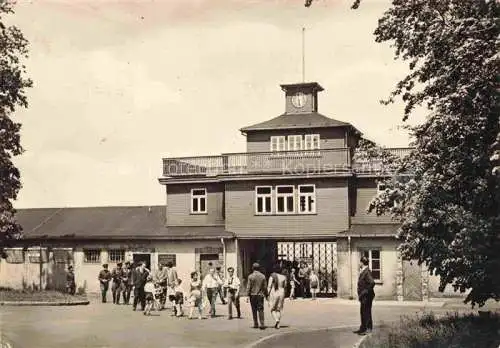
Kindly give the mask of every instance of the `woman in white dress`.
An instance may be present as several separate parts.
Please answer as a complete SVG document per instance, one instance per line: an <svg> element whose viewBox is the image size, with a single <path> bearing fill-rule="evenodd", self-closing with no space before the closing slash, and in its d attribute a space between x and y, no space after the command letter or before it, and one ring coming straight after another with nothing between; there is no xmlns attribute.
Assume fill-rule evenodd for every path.
<svg viewBox="0 0 500 348"><path fill-rule="evenodd" d="M287 281L286 276L282 274L281 267L278 265L276 265L273 273L269 276L268 286L269 302L271 313L275 320L275 328L278 329L280 328L281 313L283 309L285 296L285 289Z"/></svg>

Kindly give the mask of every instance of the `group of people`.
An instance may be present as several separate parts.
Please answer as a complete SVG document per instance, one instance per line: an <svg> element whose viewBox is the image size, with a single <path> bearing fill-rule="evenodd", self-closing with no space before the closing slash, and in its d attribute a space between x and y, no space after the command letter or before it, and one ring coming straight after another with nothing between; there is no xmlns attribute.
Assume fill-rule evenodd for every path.
<svg viewBox="0 0 500 348"><path fill-rule="evenodd" d="M193 319L196 309L199 320L203 318L204 308L209 307L208 313L211 318L216 317L216 298L220 296L222 304L228 304L228 319L233 319L233 306L236 310L236 317L241 319L240 298L240 291L241 283L232 266L227 269L228 276L224 277L219 267L214 267L210 263L208 273L202 278L197 271L190 273L189 291L185 291L181 280L171 262L164 265L160 264L158 270L153 274L146 266L145 262L139 262L136 266L127 261L124 268L120 262L111 273L105 263L98 276L100 284L103 304L105 303L110 281L114 304L120 304L121 293L124 304L129 304L131 294L133 289L133 311L139 303L144 314L149 316L153 309L160 311L165 309L167 299L172 305L172 315L179 317L184 315L183 307L185 303L189 309L188 318ZM275 265L272 272L268 278L262 273L260 266L257 262L252 265L252 272L248 277L245 292L247 299L251 306L254 328L265 329L264 307L267 302L275 322L274 327L279 329L285 300L288 287L290 292L289 298L293 299L295 295L295 288L300 286L303 297L309 290L313 300L320 285L320 280L313 269L308 269L307 265L300 265L301 281L297 279L294 268L281 262ZM368 261L364 256L361 260L362 267L358 282L358 298L360 302L361 326L355 333L364 334L371 331L373 326L371 312L372 305L375 294L373 289L375 284L368 266Z"/></svg>
<svg viewBox="0 0 500 348"><path fill-rule="evenodd" d="M107 302L107 293L111 282L111 288L113 303L119 305L121 297L123 300L123 304L129 305L131 296L133 290L133 310L135 311L139 303L144 311L146 304L151 298L148 293L151 291L151 284L156 285L155 289L158 288L162 291L155 290L159 302L164 308L167 297L167 290L171 290L169 294L171 296L176 287L181 286L175 269L172 262L168 262L164 267L161 263L157 272L153 275L151 271L146 268L146 263L142 261L134 265L127 261L123 268L123 263L117 263L117 267L110 271L107 264L103 264L103 269L99 272L98 279L100 286L102 300L103 304Z"/></svg>
<svg viewBox="0 0 500 348"><path fill-rule="evenodd" d="M184 315L183 305L187 304L189 320L196 316L200 319L204 318L204 311L208 306L208 317L216 317L216 301L219 296L222 303L228 305L228 319L241 318L240 295L241 282L232 266L228 268L226 278L219 267L214 267L210 264L207 274L202 278L198 272L191 272L190 281L185 291L174 267L170 262L165 265L160 264L157 271L153 273L147 268L144 262L133 265L128 261L124 266L121 262L110 272L108 267L105 263L98 276L101 292L101 299L103 303L107 303L107 295L110 285L114 304L120 304L122 298L123 304L130 304L131 293L133 293L133 301L132 305L134 312L139 304L144 315L149 315L153 309L160 311L166 308L167 300L172 304L172 315L179 317ZM279 328L285 296L285 290L289 281L286 270L277 264L267 281L260 269L260 265L256 263L252 266L253 272L249 275L246 290L246 294L252 309L254 328L264 328L264 300L268 301L273 316L275 320L275 327Z"/></svg>

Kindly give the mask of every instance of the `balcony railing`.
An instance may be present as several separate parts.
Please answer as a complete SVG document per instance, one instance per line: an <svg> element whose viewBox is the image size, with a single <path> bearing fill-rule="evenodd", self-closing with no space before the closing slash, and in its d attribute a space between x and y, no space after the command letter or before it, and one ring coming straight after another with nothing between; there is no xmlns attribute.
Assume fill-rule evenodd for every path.
<svg viewBox="0 0 500 348"><path fill-rule="evenodd" d="M163 158L163 175L167 177L190 176L209 176L255 174L303 174L326 173L345 173L357 168L361 168L365 171L371 164L376 171L380 164L376 161L357 163L351 163L352 150L345 148L334 149L295 151L269 152L234 153L224 154L216 156L208 156ZM403 156L410 151L405 148L386 149L397 156Z"/></svg>

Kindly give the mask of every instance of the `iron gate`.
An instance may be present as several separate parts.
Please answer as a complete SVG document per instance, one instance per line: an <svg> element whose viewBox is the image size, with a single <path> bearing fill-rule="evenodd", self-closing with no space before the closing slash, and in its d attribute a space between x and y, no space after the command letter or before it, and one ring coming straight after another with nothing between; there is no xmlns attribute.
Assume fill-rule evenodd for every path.
<svg viewBox="0 0 500 348"><path fill-rule="evenodd" d="M336 295L337 289L337 246L335 242L277 242L277 253L280 260L288 261L296 264L302 261L306 262L314 270L320 279L319 294L325 296L332 296Z"/></svg>

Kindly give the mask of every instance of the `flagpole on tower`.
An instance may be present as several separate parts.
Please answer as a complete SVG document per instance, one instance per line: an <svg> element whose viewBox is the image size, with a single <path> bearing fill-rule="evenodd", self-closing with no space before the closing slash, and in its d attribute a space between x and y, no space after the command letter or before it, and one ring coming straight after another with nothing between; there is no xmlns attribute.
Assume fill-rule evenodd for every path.
<svg viewBox="0 0 500 348"><path fill-rule="evenodd" d="M305 82L305 27L303 27L302 30L302 82Z"/></svg>

